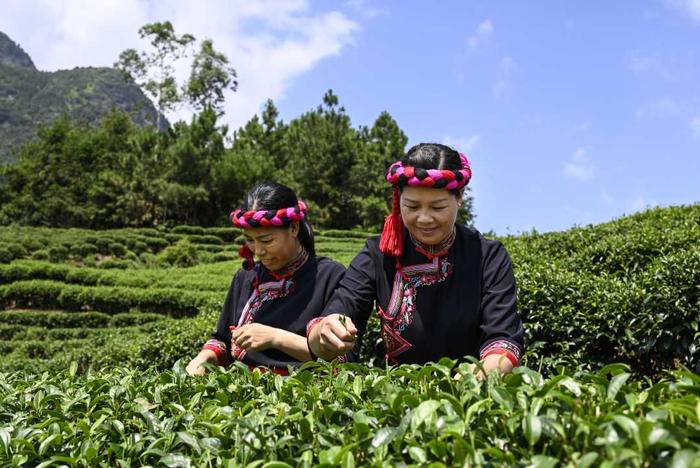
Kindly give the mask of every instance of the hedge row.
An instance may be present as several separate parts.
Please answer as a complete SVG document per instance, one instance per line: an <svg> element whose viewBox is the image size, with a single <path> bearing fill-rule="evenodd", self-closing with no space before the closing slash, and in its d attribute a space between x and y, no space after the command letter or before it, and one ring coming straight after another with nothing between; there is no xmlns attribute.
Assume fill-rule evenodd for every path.
<svg viewBox="0 0 700 468"><path fill-rule="evenodd" d="M141 288L175 288L205 291L225 292L229 285L232 275L238 265L227 268L225 276L220 274L212 274L209 269L200 272L189 270L168 270L164 269L152 270L126 271L79 267L66 264L57 264L46 262L21 260L7 265L0 265L0 285L19 281L36 280L51 280L88 286L121 286Z"/></svg>
<svg viewBox="0 0 700 468"><path fill-rule="evenodd" d="M153 288L147 289L120 287L94 286L95 287L73 285L54 281L42 280L20 281L0 286L0 305L4 308L23 308L80 310L95 310L113 314L134 309L145 312L154 312L176 317L196 315L198 307L223 303L223 298L220 293L181 290L170 288Z"/></svg>
<svg viewBox="0 0 700 468"><path fill-rule="evenodd" d="M76 312L36 310L7 310L0 312L0 325L11 325L19 327L27 327L40 328L48 330L59 328L63 329L70 328L90 328L121 327L141 325L165 319L163 315L154 313L131 312L112 314L100 312Z"/></svg>
<svg viewBox="0 0 700 468"><path fill-rule="evenodd" d="M524 321L529 344L537 343L542 347L534 354L558 358L581 365L593 366L616 361L629 363L635 370L648 374L683 364L700 371L700 348L698 339L700 330L700 244L683 251L656 259L631 280L613 275L595 275L572 271L556 264L534 266L520 269L517 275L520 290L519 305Z"/></svg>
<svg viewBox="0 0 700 468"><path fill-rule="evenodd" d="M76 367L59 373L36 376L20 372L0 375L3 410L0 414L0 464L20 466L99 466L246 466L250 467L333 466L535 466L539 467L644 466L696 467L700 450L700 376L686 372L677 372L656 383L633 381L623 365L609 366L596 373L563 373L547 378L523 366L502 380L493 377L484 382L477 381L464 365L445 360L424 366L403 366L387 371L370 370L363 366L310 364L286 378L235 367L228 372L211 371L205 378L188 378L181 365L163 373L117 369L107 372L78 375Z"/></svg>

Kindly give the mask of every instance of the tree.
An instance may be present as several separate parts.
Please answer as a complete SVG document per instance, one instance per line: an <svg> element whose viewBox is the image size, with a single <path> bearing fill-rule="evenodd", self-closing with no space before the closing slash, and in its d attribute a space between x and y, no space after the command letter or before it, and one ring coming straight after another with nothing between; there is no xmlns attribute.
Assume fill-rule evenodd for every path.
<svg viewBox="0 0 700 468"><path fill-rule="evenodd" d="M274 162L275 168L278 172L282 172L287 167L288 161L288 150L285 144L285 135L287 128L285 124L279 119L278 121L279 113L272 100L268 99L262 113L262 123L263 131L261 143L264 150Z"/></svg>
<svg viewBox="0 0 700 468"><path fill-rule="evenodd" d="M207 108L215 109L217 114L221 114L224 97L223 93L227 88L235 92L238 84L236 80L237 74L234 68L230 66L227 57L214 49L212 40L206 39L201 43L199 52L195 56L192 64L190 77L183 90L191 105L197 110L201 111Z"/></svg>
<svg viewBox="0 0 700 468"><path fill-rule="evenodd" d="M304 114L290 123L285 135L285 140L289 153L289 182L308 203L313 210L315 223L322 227L342 229L355 228L359 220L355 203L353 197L352 170L362 143L357 132L351 126L350 119L343 107L338 107L338 97L330 90L324 95L323 104L315 110Z"/></svg>
<svg viewBox="0 0 700 468"><path fill-rule="evenodd" d="M182 100L174 75L175 68L174 64L186 55L189 47L196 39L190 34L177 35L174 31L173 25L168 21L147 24L139 29L140 38L150 38L150 43L154 50L150 52L139 52L132 48L126 50L121 53L115 67L123 72L127 78L133 81L142 88L147 95L154 101L159 112L156 127L160 129L161 121L161 114L172 110Z"/></svg>
<svg viewBox="0 0 700 468"><path fill-rule="evenodd" d="M391 202L392 190L385 180L384 176L390 164L403 157L408 139L396 122L387 112L382 112L373 125L371 129L364 128L360 131L364 144L352 171L355 199L358 209L360 224L366 229L381 230L385 217L391 209Z"/></svg>

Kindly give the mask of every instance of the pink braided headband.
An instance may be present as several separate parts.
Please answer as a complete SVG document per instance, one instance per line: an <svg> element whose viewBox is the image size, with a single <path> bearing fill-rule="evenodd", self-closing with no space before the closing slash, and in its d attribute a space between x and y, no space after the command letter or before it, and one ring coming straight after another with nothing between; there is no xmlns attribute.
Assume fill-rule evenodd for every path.
<svg viewBox="0 0 700 468"><path fill-rule="evenodd" d="M242 228L251 228L271 226L274 227L280 227L287 226L290 222L304 219L307 208L303 201L299 200L297 206L275 210L242 211L241 209L234 210L230 216L232 222L235 227Z"/></svg>
<svg viewBox="0 0 700 468"><path fill-rule="evenodd" d="M442 188L448 190L453 190L462 188L468 183L471 177L472 173L467 157L464 153L459 153L462 164L462 169L454 171L450 170L427 169L417 168L410 166L403 166L402 162L398 161L392 164L387 172L386 179L390 184L394 185L403 184L411 186L419 186L437 188Z"/></svg>

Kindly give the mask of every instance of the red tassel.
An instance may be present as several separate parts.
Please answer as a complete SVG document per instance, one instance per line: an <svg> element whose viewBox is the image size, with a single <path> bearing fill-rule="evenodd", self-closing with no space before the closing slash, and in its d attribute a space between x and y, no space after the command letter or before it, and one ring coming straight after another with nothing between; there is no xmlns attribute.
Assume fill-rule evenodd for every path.
<svg viewBox="0 0 700 468"><path fill-rule="evenodd" d="M254 254L245 243L238 251L238 255L244 259L243 268L247 270L252 270L254 266Z"/></svg>
<svg viewBox="0 0 700 468"><path fill-rule="evenodd" d="M398 258L401 256L403 247L403 223L400 215L399 198L399 192L397 187L394 187L392 205L392 213L385 218L385 222L380 239L380 251L384 253Z"/></svg>

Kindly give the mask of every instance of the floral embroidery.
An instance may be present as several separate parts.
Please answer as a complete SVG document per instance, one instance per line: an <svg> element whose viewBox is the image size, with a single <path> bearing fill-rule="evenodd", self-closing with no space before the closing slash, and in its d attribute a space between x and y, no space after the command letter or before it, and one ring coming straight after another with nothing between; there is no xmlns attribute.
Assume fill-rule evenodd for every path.
<svg viewBox="0 0 700 468"><path fill-rule="evenodd" d="M202 349L208 349L214 352L216 356L218 365L223 366L225 365L226 347L225 343L216 339L212 338L206 342Z"/></svg>
<svg viewBox="0 0 700 468"><path fill-rule="evenodd" d="M490 343L481 350L480 355L480 360L491 354L503 354L512 362L514 366L518 366L521 355L521 352L519 346L505 339L501 339Z"/></svg>
<svg viewBox="0 0 700 468"><path fill-rule="evenodd" d="M236 328L253 322L256 314L265 302L284 297L290 294L294 289L294 282L290 279L284 279L274 282L267 282L255 287L251 295L247 301L243 309ZM246 355L246 350L237 346L232 339L231 344L231 356L235 359L240 360Z"/></svg>
<svg viewBox="0 0 700 468"><path fill-rule="evenodd" d="M446 256L432 258L432 263L413 265L400 268L396 272L392 289L392 295L386 311L378 307L378 314L382 322L382 334L387 350L387 358L396 361L395 357L413 346L407 341L401 335L414 320L417 291L420 287L443 282L451 273L453 268Z"/></svg>

